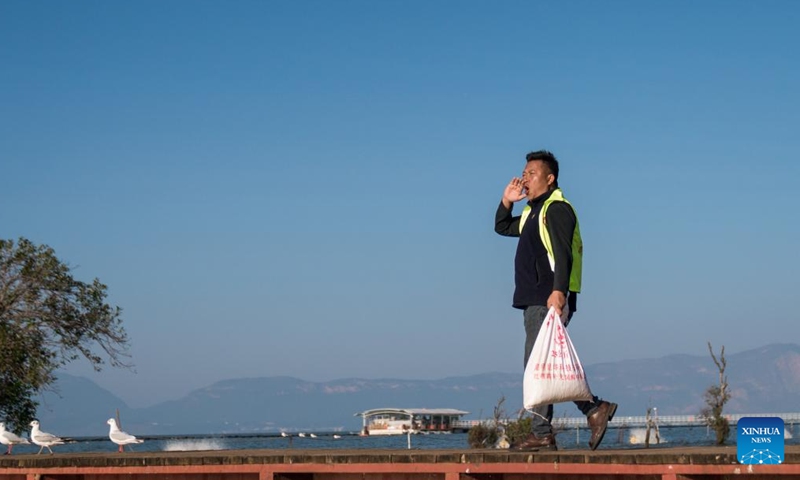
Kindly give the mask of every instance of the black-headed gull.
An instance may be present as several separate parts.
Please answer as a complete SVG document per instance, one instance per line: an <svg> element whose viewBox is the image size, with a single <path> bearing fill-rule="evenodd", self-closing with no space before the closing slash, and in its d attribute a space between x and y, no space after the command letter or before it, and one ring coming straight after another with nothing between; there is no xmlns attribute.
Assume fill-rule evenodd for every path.
<svg viewBox="0 0 800 480"><path fill-rule="evenodd" d="M30 438L32 442L41 447L37 455L41 453L44 448L47 448L52 455L53 453L51 446L64 444L66 442L61 438L49 433L44 432L40 430L40 426L38 421L34 420L29 424L32 428Z"/></svg>
<svg viewBox="0 0 800 480"><path fill-rule="evenodd" d="M18 436L12 432L6 430L5 423L0 422L0 442L4 445L8 445L8 449L5 455L11 454L13 445L20 444L31 444L26 438L22 438Z"/></svg>
<svg viewBox="0 0 800 480"><path fill-rule="evenodd" d="M124 450L124 446L127 445L132 449L131 444L138 444L143 443L144 440L138 439L134 436L120 430L115 419L111 417L107 422L110 426L109 437L111 441L119 446L119 451L121 454Z"/></svg>

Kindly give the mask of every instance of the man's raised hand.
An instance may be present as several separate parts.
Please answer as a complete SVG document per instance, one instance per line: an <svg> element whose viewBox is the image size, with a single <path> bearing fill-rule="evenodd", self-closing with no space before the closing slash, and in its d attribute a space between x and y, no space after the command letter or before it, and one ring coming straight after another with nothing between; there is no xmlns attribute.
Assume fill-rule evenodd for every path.
<svg viewBox="0 0 800 480"><path fill-rule="evenodd" d="M506 208L511 208L514 203L526 198L524 191L522 179L514 176L504 190L502 201Z"/></svg>

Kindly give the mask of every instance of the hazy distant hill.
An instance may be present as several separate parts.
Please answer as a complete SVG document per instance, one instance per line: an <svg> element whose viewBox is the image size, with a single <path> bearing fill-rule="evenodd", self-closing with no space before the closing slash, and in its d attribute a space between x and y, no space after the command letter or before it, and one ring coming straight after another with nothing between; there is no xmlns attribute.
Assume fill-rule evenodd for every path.
<svg viewBox="0 0 800 480"><path fill-rule="evenodd" d="M273 432L280 430L358 430L362 421L353 414L367 409L382 407L457 408L472 412L469 418L488 418L501 395L506 397L506 409L510 416L521 407L522 372L511 373L492 373L435 380L373 379L344 379L327 382L311 382L289 377L248 378L225 380L192 392L181 399L141 409L129 409L124 402L85 378L60 374L61 398L48 397L49 412L40 408L40 418L48 430L66 435L105 435L105 422L119 406L126 429L142 435L192 433ZM718 373L708 354L695 356L681 355L598 364L586 366L590 384L595 392L619 403L621 415L643 415L648 405L657 407L659 414L697 414L703 405L702 396L707 387L717 381ZM791 412L800 410L800 346L795 344L777 344L735 354L726 353L729 380L734 396L726 409L727 413ZM578 415L577 408L561 404L556 414Z"/></svg>
<svg viewBox="0 0 800 480"><path fill-rule="evenodd" d="M410 407L448 407L465 409L475 414L476 418L482 408L489 412L501 394L516 395L521 393L520 375L498 374L484 374L473 376L428 381L393 379L344 379L320 383L311 382L289 377L277 377L225 380L191 393L178 401L168 402L138 411L128 420L148 424L157 423L159 430L167 432L187 432L187 426L192 426L191 432L230 432L275 431L281 428L309 430L330 430L334 429L359 430L361 419L353 417L356 412L383 406Z"/></svg>
<svg viewBox="0 0 800 480"><path fill-rule="evenodd" d="M718 371L709 354L702 356L675 355L654 359L642 359L592 365L586 369L590 384L597 393L611 397L620 404L622 414L644 415L648 405L657 407L659 414L697 414L704 405L703 394L709 385L718 382ZM735 354L726 353L727 366L726 371L733 396L726 408L727 413L789 412L800 411L797 400L800 396L800 346L795 344L776 344ZM718 346L715 354L719 355Z"/></svg>
<svg viewBox="0 0 800 480"><path fill-rule="evenodd" d="M55 433L56 431L50 428L51 424L56 428L59 435L84 436L99 436L106 435L108 431L107 419L115 416L117 407L120 411L121 418L125 418L131 410L127 406L123 400L84 377L72 376L59 371L56 391L47 392L39 398L39 407L37 413L37 417L42 425L43 430Z"/></svg>

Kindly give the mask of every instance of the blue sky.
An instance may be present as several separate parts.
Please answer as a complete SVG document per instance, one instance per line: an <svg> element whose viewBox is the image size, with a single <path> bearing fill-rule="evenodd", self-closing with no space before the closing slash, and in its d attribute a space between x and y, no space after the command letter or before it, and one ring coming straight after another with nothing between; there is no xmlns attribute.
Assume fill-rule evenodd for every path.
<svg viewBox="0 0 800 480"><path fill-rule="evenodd" d="M585 244L584 291L570 331L584 364L680 353L706 355L706 341L732 352L800 339L800 323L793 307L798 239L800 120L800 4L789 1L566 2L388 1L175 1L2 2L0 15L0 236L49 244L86 281L98 276L109 288L111 302L122 307L136 371L109 370L97 375L80 362L67 371L86 375L137 407L168 400L224 378L287 375L318 381L349 377L436 378L492 371L522 372L523 327L521 313L511 308L515 241L493 233L493 215L507 181L523 169L525 152L547 147L561 160L560 184L578 212Z"/></svg>

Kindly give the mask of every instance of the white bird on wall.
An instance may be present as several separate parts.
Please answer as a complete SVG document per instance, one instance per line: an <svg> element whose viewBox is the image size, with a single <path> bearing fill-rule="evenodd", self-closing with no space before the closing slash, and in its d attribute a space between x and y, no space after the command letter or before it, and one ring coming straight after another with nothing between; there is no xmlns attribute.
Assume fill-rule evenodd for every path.
<svg viewBox="0 0 800 480"><path fill-rule="evenodd" d="M110 426L109 437L111 441L119 446L119 452L122 453L125 445L128 445L131 450L132 450L131 444L141 444L145 440L138 439L134 436L120 430L115 419L111 417L107 422Z"/></svg>
<svg viewBox="0 0 800 480"><path fill-rule="evenodd" d="M51 446L58 445L65 443L63 439L52 434L41 431L39 422L35 420L29 424L32 428L30 438L32 442L41 447L37 455L41 453L44 448L47 448L52 455L53 453Z"/></svg>
<svg viewBox="0 0 800 480"><path fill-rule="evenodd" d="M12 432L6 430L5 423L0 422L0 442L4 445L8 445L8 449L5 455L11 454L13 445L20 444L30 444L30 442L26 439L18 436Z"/></svg>

